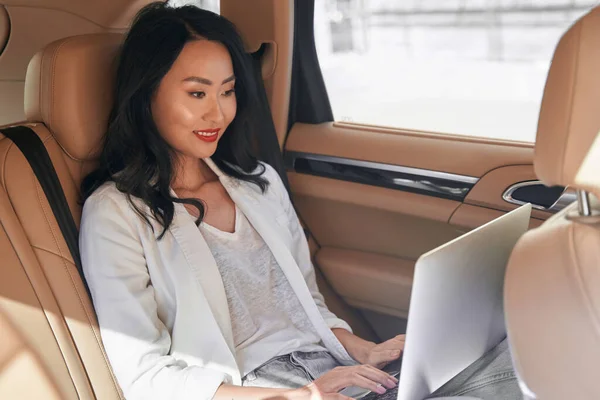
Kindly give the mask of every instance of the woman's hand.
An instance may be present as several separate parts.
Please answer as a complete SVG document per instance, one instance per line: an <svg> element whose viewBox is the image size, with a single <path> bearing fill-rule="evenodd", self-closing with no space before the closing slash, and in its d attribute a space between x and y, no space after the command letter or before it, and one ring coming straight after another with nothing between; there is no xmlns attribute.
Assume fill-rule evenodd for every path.
<svg viewBox="0 0 600 400"><path fill-rule="evenodd" d="M335 328L331 330L345 348L352 358L362 364L368 364L377 368L381 368L393 361L399 358L404 348L405 335L399 335L385 342L378 344L365 340L355 335L344 329L339 328Z"/></svg>
<svg viewBox="0 0 600 400"><path fill-rule="evenodd" d="M378 344L374 344L368 349L364 361L356 360L363 363L371 365L377 368L382 368L391 362L399 358L404 348L405 342L405 335L399 335L385 342Z"/></svg>
<svg viewBox="0 0 600 400"><path fill-rule="evenodd" d="M386 389L392 389L398 384L398 380L384 372L370 365L359 365L355 366L343 366L334 368L317 379L311 384L325 395L336 393L347 387L355 386L370 390L379 394L385 393Z"/></svg>
<svg viewBox="0 0 600 400"><path fill-rule="evenodd" d="M265 400L350 400L352 399L337 392L351 386L356 386L362 388L367 389L379 394L383 394L389 389L396 387L398 383L397 379L378 369L371 365L358 365L356 366L345 366L337 367L329 371L305 387L284 392L276 396L265 398Z"/></svg>

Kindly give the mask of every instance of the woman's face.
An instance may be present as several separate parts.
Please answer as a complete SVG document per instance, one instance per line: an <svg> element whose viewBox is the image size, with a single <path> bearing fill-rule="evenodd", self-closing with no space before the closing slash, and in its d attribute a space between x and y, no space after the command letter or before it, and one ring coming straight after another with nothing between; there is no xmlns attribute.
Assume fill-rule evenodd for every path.
<svg viewBox="0 0 600 400"><path fill-rule="evenodd" d="M205 40L195 40L187 43L169 71L162 80L151 103L152 114L158 130L167 143L182 157L193 159L205 158L213 155L220 139L236 114L237 104L234 90L235 79L231 57L226 47L221 43Z"/></svg>

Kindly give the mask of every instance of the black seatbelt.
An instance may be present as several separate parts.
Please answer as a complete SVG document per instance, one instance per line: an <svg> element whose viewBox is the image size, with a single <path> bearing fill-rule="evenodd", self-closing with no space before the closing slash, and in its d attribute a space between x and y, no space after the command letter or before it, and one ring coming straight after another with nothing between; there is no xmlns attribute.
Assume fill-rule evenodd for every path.
<svg viewBox="0 0 600 400"><path fill-rule="evenodd" d="M57 174L46 149L43 143L39 137L31 128L24 126L14 126L16 127L5 128L0 131L18 147L29 163L39 183L43 190L58 224L86 290L90 294L83 272L78 243L78 231Z"/></svg>

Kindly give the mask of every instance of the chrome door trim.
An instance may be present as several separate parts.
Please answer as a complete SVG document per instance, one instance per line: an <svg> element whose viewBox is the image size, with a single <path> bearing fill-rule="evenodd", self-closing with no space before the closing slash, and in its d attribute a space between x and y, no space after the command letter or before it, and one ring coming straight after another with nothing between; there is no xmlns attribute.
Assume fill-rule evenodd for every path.
<svg viewBox="0 0 600 400"><path fill-rule="evenodd" d="M448 173L417 168L366 161L323 155L295 152L286 152L284 158L287 169L302 173L342 180L384 187L459 201L463 200L471 189L480 179L475 177ZM312 160L314 168L309 167Z"/></svg>
<svg viewBox="0 0 600 400"><path fill-rule="evenodd" d="M470 176L454 174L430 170L382 163L358 160L331 156L314 154L299 152L286 152L286 161L289 160L293 163L295 159L300 158L346 165L396 172L438 179L442 179L447 180L472 184L476 184L480 178Z"/></svg>

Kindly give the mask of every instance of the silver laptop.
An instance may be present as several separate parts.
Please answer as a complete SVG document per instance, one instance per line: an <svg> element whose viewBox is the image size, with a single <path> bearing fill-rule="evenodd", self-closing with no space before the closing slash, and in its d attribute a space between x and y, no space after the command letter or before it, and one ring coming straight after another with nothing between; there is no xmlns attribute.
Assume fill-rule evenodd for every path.
<svg viewBox="0 0 600 400"><path fill-rule="evenodd" d="M503 307L503 285L507 262L516 243L528 228L531 214L531 205L527 204L440 247L421 256L416 264L408 319L406 345L403 357L397 400L422 400L498 344L506 335Z"/></svg>
<svg viewBox="0 0 600 400"><path fill-rule="evenodd" d="M506 335L503 307L503 286L506 266L513 248L518 240L528 229L532 206L527 204L444 245L421 256L416 263L410 305L405 348L402 359L397 400L422 400L498 344ZM377 395L363 389L354 387L345 389L340 393L356 398L361 398L369 394L368 398L390 398L389 394Z"/></svg>

